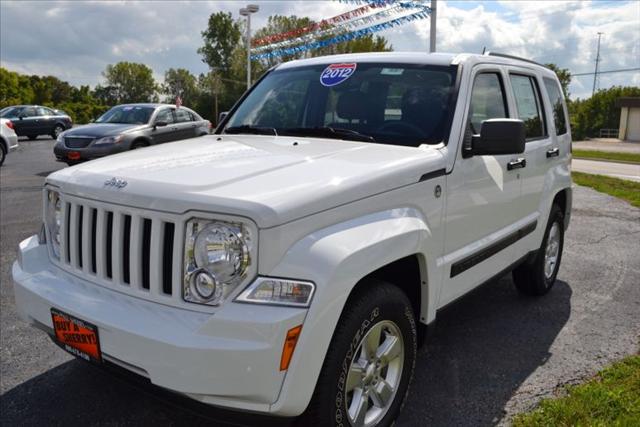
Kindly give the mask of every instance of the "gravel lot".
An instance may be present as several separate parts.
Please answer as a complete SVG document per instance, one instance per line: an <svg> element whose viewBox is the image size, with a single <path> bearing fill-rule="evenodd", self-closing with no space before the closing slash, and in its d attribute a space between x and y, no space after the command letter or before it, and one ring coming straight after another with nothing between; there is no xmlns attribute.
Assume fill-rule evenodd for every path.
<svg viewBox="0 0 640 427"><path fill-rule="evenodd" d="M582 187L574 189L574 208L558 282L550 295L537 299L523 298L516 293L509 276L479 289L440 315L435 335L428 346L420 351L410 396L398 426L475 426L507 424L513 414L534 407L541 398L553 395L560 385L579 382L609 363L638 350L640 331L640 211L621 201ZM159 393L155 388L136 386L72 358L53 344L44 334L29 327L16 317L10 271L19 241L37 231L41 221L41 186L46 174L65 166L53 160L53 141L42 139L34 142L22 142L19 151L10 153L0 172L1 263L0 340L0 423L4 425L185 425L274 424L224 411L183 406L182 401Z"/></svg>

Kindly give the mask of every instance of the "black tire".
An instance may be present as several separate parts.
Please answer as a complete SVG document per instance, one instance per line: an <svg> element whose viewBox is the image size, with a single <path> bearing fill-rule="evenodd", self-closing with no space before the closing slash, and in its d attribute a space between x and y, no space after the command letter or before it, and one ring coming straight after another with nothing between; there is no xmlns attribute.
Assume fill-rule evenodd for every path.
<svg viewBox="0 0 640 427"><path fill-rule="evenodd" d="M381 414L377 426L390 426L397 417L404 404L415 367L417 340L416 322L410 301L400 289L388 283L376 280L368 280L349 299L344 309L335 331L329 348L309 407L298 421L301 426L350 426L347 404L349 393L346 389L347 380L352 361L359 356L359 347L363 340L373 328L391 324L396 326L402 338L404 357L398 355L396 360L403 362L398 384L386 411ZM380 371L380 375L387 375L387 380L391 368L387 367ZM363 384L373 379L370 375L365 375L359 384ZM384 342L390 329L384 329L380 342ZM366 401L372 406L374 400L368 397Z"/></svg>
<svg viewBox="0 0 640 427"><path fill-rule="evenodd" d="M549 219L545 231L541 246L531 260L522 264L513 270L513 280L518 291L526 295L533 296L540 296L549 292L554 285L560 265L562 256L564 236L564 216L560 207L554 204L551 209ZM545 255L548 245L550 232L555 223L559 234L557 260L554 264L551 275L545 274Z"/></svg>
<svg viewBox="0 0 640 427"><path fill-rule="evenodd" d="M148 144L142 141L136 141L134 142L133 142L130 148L130 150L134 150L146 147L148 146Z"/></svg>
<svg viewBox="0 0 640 427"><path fill-rule="evenodd" d="M6 156L6 150L4 144L1 140L0 142L0 166L2 166L5 160Z"/></svg>
<svg viewBox="0 0 640 427"><path fill-rule="evenodd" d="M28 140L36 140L38 137L38 135L27 135Z"/></svg>
<svg viewBox="0 0 640 427"><path fill-rule="evenodd" d="M59 124L55 126L50 136L52 137L52 139L56 140L59 134L65 130L65 128L61 125Z"/></svg>

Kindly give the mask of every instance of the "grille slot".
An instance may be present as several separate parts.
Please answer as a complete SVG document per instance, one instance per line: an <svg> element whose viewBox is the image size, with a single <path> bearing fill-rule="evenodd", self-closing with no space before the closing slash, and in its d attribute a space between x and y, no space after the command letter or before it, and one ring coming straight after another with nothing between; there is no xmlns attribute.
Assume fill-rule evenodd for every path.
<svg viewBox="0 0 640 427"><path fill-rule="evenodd" d="M95 138L89 137L74 137L68 136L70 137L65 137L65 146L68 148L86 148L94 139Z"/></svg>
<svg viewBox="0 0 640 427"><path fill-rule="evenodd" d="M102 202L90 201L63 196L63 225L60 263L63 268L106 287L147 299L183 306L187 304L182 300L180 291L182 283L181 271L183 238L177 232L182 223L178 223L169 215L107 205Z"/></svg>
<svg viewBox="0 0 640 427"><path fill-rule="evenodd" d="M131 233L131 215L124 215L124 225L122 243L122 255L123 277L123 282L130 285L130 255Z"/></svg>
<svg viewBox="0 0 640 427"><path fill-rule="evenodd" d="M162 273L163 277L162 289L164 294L171 295L172 293L172 276L173 272L172 265L172 258L174 249L175 227L174 223L168 223L164 222L164 229L163 254L162 265L163 269Z"/></svg>
<svg viewBox="0 0 640 427"><path fill-rule="evenodd" d="M147 290L151 289L150 288L150 276L151 242L152 220L145 218L143 221L143 230L142 253L142 287Z"/></svg>

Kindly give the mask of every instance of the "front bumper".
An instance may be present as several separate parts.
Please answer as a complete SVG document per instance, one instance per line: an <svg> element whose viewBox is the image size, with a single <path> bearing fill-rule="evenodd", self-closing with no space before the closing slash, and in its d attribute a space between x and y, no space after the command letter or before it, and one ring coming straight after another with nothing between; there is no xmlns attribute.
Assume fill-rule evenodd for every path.
<svg viewBox="0 0 640 427"><path fill-rule="evenodd" d="M127 147L124 143L99 146L90 146L83 148L67 148L64 144L57 142L54 147L54 154L58 161L70 161L77 162L95 159L109 155L122 152L127 151ZM70 153L79 153L79 158L69 158Z"/></svg>
<svg viewBox="0 0 640 427"><path fill-rule="evenodd" d="M272 404L278 400L285 374L279 370L280 358L287 331L305 321L306 309L251 305L228 302L214 313L204 313L171 307L125 295L78 278L49 263L47 248L34 236L20 243L19 259L13 266L14 287L17 311L24 320L45 331L53 331L50 308L55 308L92 323L98 327L101 347L105 360L147 377L153 384L184 394L201 402L223 407L265 413L272 413Z"/></svg>

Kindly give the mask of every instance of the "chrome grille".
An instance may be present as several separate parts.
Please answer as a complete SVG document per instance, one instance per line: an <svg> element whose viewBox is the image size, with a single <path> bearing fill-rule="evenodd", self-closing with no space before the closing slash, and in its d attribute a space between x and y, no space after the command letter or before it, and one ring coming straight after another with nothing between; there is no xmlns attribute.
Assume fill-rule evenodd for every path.
<svg viewBox="0 0 640 427"><path fill-rule="evenodd" d="M92 137L73 137L69 136L64 138L65 146L68 148L85 148L95 139Z"/></svg>
<svg viewBox="0 0 640 427"><path fill-rule="evenodd" d="M123 207L77 198L62 194L64 219L61 231L61 254L59 263L62 268L100 285L150 300L194 309L194 305L184 302L181 297L183 234L176 231L183 228L181 218L168 214Z"/></svg>

